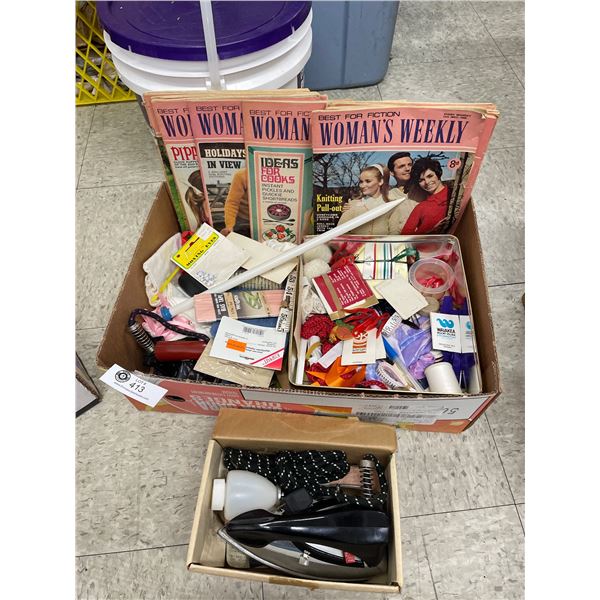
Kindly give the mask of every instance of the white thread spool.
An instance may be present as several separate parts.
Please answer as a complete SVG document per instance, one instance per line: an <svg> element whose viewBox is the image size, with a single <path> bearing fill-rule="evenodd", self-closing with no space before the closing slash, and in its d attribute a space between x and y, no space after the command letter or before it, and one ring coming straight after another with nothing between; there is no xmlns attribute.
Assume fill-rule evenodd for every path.
<svg viewBox="0 0 600 600"><path fill-rule="evenodd" d="M424 371L429 387L429 392L438 393L461 394L463 393L450 363L444 362L437 362L428 366Z"/></svg>

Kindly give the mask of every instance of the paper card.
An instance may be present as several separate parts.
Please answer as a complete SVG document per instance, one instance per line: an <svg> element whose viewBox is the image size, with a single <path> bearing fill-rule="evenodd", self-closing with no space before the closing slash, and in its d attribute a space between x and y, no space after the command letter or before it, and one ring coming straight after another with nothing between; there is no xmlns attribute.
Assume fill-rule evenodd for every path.
<svg viewBox="0 0 600 600"><path fill-rule="evenodd" d="M474 334L470 315L460 315L459 320L460 324L461 340L461 353L474 353L473 333Z"/></svg>
<svg viewBox="0 0 600 600"><path fill-rule="evenodd" d="M245 269L251 269L271 259L279 256L280 252L252 239L232 231L226 239L232 242L237 247L247 252L249 257L243 265ZM295 267L297 259L292 259L291 261L270 270L260 276L280 285Z"/></svg>
<svg viewBox="0 0 600 600"><path fill-rule="evenodd" d="M376 358L377 360L386 358L386 351L383 339L383 335L382 334L376 337Z"/></svg>
<svg viewBox="0 0 600 600"><path fill-rule="evenodd" d="M344 343L340 341L333 346L328 352L319 359L319 364L325 368L329 368L342 353Z"/></svg>
<svg viewBox="0 0 600 600"><path fill-rule="evenodd" d="M343 341L342 355L341 362L342 366L371 364L377 361L376 355L377 351L376 332L374 329L360 334L352 339Z"/></svg>
<svg viewBox="0 0 600 600"><path fill-rule="evenodd" d="M155 407L162 397L166 394L168 390L147 381L116 364L111 367L100 378L105 384L129 397L139 401L151 407Z"/></svg>
<svg viewBox="0 0 600 600"><path fill-rule="evenodd" d="M238 268L246 263L249 257L246 251L237 247L205 222L173 256L171 260L207 288L210 288L229 279Z"/></svg>
<svg viewBox="0 0 600 600"><path fill-rule="evenodd" d="M305 364L306 360L306 353L308 345L308 339L301 338L298 348L296 369L295 380L296 385L301 385L303 384Z"/></svg>
<svg viewBox="0 0 600 600"><path fill-rule="evenodd" d="M376 242L366 242L356 256L357 263L365 280L383 280L394 279L400 277L406 279L408 275L406 262L394 262L392 259L400 254L406 247L404 243Z"/></svg>
<svg viewBox="0 0 600 600"><path fill-rule="evenodd" d="M275 370L280 370L283 365L283 359L285 348L286 334L278 331L274 328L262 327L241 322L225 316L220 322L210 353L211 357L219 358L246 365Z"/></svg>
<svg viewBox="0 0 600 600"><path fill-rule="evenodd" d="M403 319L407 319L428 305L427 299L419 292L406 280L402 278L398 278L380 283L376 288L400 315Z"/></svg>
<svg viewBox="0 0 600 600"><path fill-rule="evenodd" d="M314 278L312 282L330 317L335 320L347 315L345 308L369 307L378 303L377 299L357 268L354 264L348 264L334 270L327 274Z"/></svg>
<svg viewBox="0 0 600 600"><path fill-rule="evenodd" d="M461 353L460 321L458 315L451 315L431 312L430 317L432 340L432 348L439 350Z"/></svg>

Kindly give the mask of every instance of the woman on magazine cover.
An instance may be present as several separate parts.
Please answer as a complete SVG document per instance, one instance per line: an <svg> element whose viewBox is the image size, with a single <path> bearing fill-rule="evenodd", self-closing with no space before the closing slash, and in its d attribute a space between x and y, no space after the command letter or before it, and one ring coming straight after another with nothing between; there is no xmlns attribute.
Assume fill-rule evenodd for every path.
<svg viewBox="0 0 600 600"><path fill-rule="evenodd" d="M427 157L418 159L413 165L411 172L410 180L405 188L410 196L414 197L413 191L422 191L425 195L425 199L418 203L411 213L401 231L401 235L425 234L430 233L441 228L446 219L449 194L449 187L442 182L442 168L439 161Z"/></svg>
<svg viewBox="0 0 600 600"><path fill-rule="evenodd" d="M390 172L383 164L371 164L360 171L359 182L360 198L349 200L344 208L343 213L338 223L338 226L388 201L389 182ZM385 235L389 233L389 215L384 215L351 231L359 235Z"/></svg>

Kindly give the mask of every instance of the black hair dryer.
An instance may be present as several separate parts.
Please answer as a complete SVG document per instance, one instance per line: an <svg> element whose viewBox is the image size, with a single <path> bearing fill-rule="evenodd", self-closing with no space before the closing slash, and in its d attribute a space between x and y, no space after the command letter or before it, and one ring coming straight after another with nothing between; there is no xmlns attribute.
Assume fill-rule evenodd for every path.
<svg viewBox="0 0 600 600"><path fill-rule="evenodd" d="M252 559L266 566L299 577L335 581L362 581L386 571L387 565L387 548L390 531L389 517L383 512L350 505L338 505L320 510L287 516L275 515L264 510L249 511L231 520L218 532L219 536Z"/></svg>

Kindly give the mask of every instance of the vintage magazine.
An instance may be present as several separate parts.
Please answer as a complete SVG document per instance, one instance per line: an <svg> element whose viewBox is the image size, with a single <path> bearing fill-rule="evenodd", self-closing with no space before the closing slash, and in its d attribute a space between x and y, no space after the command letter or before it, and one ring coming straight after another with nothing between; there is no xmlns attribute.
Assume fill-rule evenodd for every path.
<svg viewBox="0 0 600 600"><path fill-rule="evenodd" d="M469 200L472 188L498 116L495 106L488 104L474 105L396 102L358 103L353 106L339 103L336 107L314 112L312 120L314 232L319 234L383 202L402 199L402 203L389 214L362 227L358 234L393 235L414 235L452 231Z"/></svg>
<svg viewBox="0 0 600 600"><path fill-rule="evenodd" d="M236 128L229 120L237 118L235 114L211 114L209 106L221 103L224 108L244 98L269 97L318 96L318 93L303 88L290 90L261 90L243 91L201 90L150 92L144 94L144 105L158 145L172 199L182 230L195 229L205 221L219 230L226 229L224 208L235 173L245 166L235 169L226 165L227 144L241 144L245 156L241 134L233 133ZM193 144L197 162L182 161L182 152L178 152L176 158L173 149L166 146L163 133L169 141L173 136L172 132L186 127L177 117L178 113L188 116L194 137ZM241 218L234 230L249 234L247 216L245 228ZM185 131L185 155L192 153L189 132ZM234 182L237 190L248 186L239 173ZM180 176L173 172L174 158L181 169ZM198 137L209 146L203 153ZM246 158L238 156L232 159L241 163ZM157 107L161 108L161 117L157 113ZM234 213L230 221L238 216ZM174 141L182 141L176 137ZM211 124L211 118L216 120Z"/></svg>
<svg viewBox="0 0 600 600"><path fill-rule="evenodd" d="M151 130L158 148L165 175L165 179L169 188L169 192L181 230L189 230L189 222L176 186L175 181L166 147L159 131L159 127L156 114L152 106L153 97L157 93L144 93L143 103Z"/></svg>
<svg viewBox="0 0 600 600"><path fill-rule="evenodd" d="M326 108L325 98L316 100L255 100L243 102L244 136L247 155L251 237L260 242L272 239L283 242L299 243L305 233L312 233L310 222L312 210L312 167L311 116L315 110Z"/></svg>
<svg viewBox="0 0 600 600"><path fill-rule="evenodd" d="M227 233L234 230L242 235L250 236L248 213L246 162L242 122L241 101L237 99L207 99L203 101L188 102L203 184L203 194L206 199L212 226L218 231Z"/></svg>
<svg viewBox="0 0 600 600"><path fill-rule="evenodd" d="M226 234L232 231L250 237L247 172L241 106L242 99L263 98L286 98L296 96L312 96L316 94L304 89L298 90L270 90L206 92L200 92L190 97L188 105L199 163L206 209L210 216L206 218L216 230Z"/></svg>
<svg viewBox="0 0 600 600"><path fill-rule="evenodd" d="M176 206L179 205L184 214L184 222L179 221L183 230L195 230L204 222L211 224L209 211L207 211L202 182L198 162L198 155L193 135L188 103L185 99L152 99L151 104L153 115L159 135L162 140L177 192L178 197L173 199Z"/></svg>

